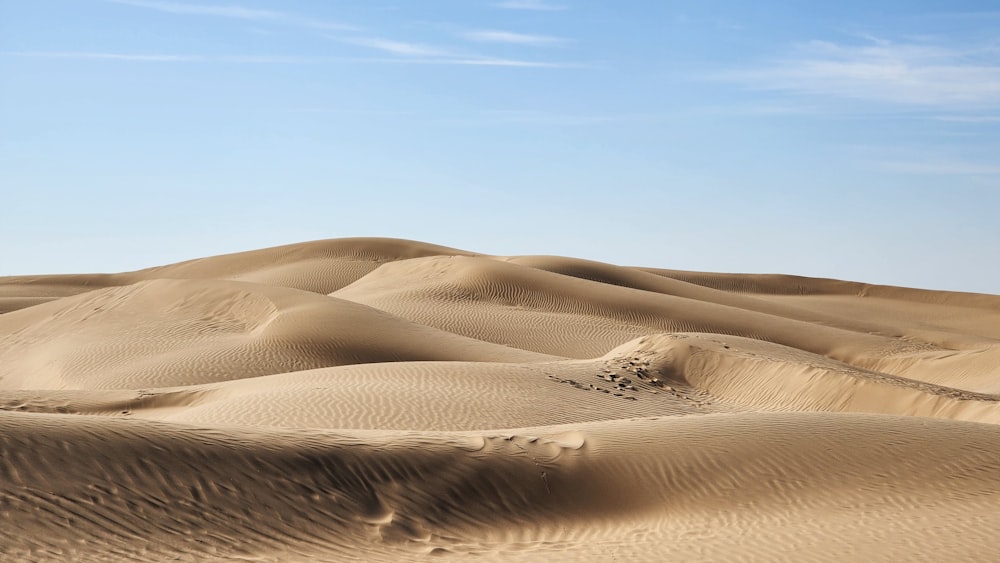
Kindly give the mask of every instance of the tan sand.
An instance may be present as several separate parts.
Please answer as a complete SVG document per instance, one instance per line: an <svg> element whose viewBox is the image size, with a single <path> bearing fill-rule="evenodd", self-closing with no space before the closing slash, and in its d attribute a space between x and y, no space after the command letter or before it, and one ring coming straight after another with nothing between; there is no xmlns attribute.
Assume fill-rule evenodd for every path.
<svg viewBox="0 0 1000 563"><path fill-rule="evenodd" d="M123 274L0 277L0 561L201 561L210 560L311 561L489 560L496 561L954 561L994 559L1000 513L1000 296L919 290L795 276L720 274L623 267L571 258L540 256L497 257L394 239L337 239L208 258Z"/></svg>

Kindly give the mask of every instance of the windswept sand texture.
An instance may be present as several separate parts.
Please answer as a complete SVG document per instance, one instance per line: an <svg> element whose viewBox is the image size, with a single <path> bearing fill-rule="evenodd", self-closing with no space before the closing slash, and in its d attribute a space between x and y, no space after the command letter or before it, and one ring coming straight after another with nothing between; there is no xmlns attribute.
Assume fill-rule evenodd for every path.
<svg viewBox="0 0 1000 563"><path fill-rule="evenodd" d="M417 242L386 239L339 239L226 255L122 274L0 277L0 561L202 560L304 561L489 560L502 561L955 561L995 559L1000 515L1000 297L909 289L793 276L720 274L622 267L571 258L540 256L495 257Z"/></svg>

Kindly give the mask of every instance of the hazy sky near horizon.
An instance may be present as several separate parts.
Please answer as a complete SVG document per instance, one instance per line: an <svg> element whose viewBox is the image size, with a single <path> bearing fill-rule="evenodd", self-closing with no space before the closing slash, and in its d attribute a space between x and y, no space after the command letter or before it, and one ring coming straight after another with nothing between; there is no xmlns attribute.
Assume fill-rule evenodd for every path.
<svg viewBox="0 0 1000 563"><path fill-rule="evenodd" d="M1000 7L994 2L866 1L822 2L503 0L350 1L345 0L0 0L0 275L129 270L209 255L321 238L375 236L408 238L496 254L561 254L621 264L708 271L785 273L950 290L1000 293Z"/></svg>

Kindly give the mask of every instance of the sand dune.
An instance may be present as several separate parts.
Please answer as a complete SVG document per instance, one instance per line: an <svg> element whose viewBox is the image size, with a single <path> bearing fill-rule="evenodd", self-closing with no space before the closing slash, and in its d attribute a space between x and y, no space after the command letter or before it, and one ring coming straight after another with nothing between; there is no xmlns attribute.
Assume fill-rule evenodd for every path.
<svg viewBox="0 0 1000 563"><path fill-rule="evenodd" d="M385 561L433 559L519 561L705 561L990 560L1000 519L1000 297L900 288L792 276L717 274L625 267L563 257L482 255L429 244L389 239L338 239L207 258L128 273L0 277L0 561L130 560Z"/></svg>
<svg viewBox="0 0 1000 563"><path fill-rule="evenodd" d="M212 279L242 281L285 287L326 294L349 284L387 262L425 256L446 255L472 255L464 251L436 245L395 239L353 238L317 241L198 259L126 273L37 276L14 276L0 279L0 313L101 288L128 285L146 280L167 279Z"/></svg>
<svg viewBox="0 0 1000 563"><path fill-rule="evenodd" d="M531 361L545 356L474 340L406 321L364 305L293 289L219 280L179 280L167 279L94 291L0 316L0 389L35 388L119 388L186 385L336 365L408 360Z"/></svg>

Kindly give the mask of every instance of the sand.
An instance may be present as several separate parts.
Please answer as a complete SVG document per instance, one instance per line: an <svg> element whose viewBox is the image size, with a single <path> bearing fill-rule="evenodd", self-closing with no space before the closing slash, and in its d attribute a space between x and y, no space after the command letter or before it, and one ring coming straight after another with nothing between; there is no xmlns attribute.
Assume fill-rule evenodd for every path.
<svg viewBox="0 0 1000 563"><path fill-rule="evenodd" d="M128 273L0 277L0 561L412 561L808 561L993 560L1000 513L1000 296L921 290L797 276L702 273L620 266L564 257L486 255L418 242L389 239L335 239L207 258Z"/></svg>

